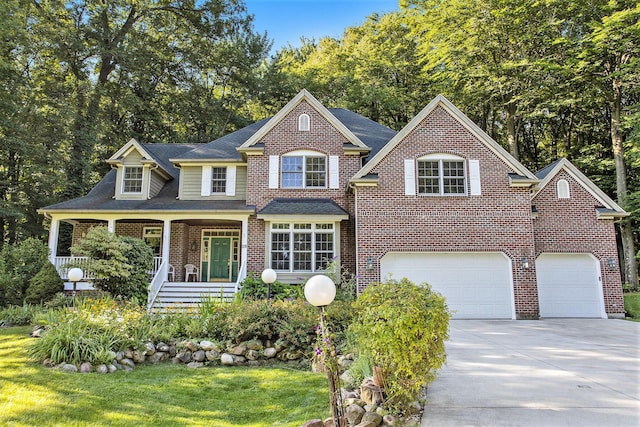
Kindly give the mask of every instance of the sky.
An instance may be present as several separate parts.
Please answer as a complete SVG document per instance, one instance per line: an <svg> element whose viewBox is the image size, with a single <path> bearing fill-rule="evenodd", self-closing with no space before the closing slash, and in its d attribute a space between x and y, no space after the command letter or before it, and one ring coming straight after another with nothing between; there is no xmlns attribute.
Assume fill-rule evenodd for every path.
<svg viewBox="0 0 640 427"><path fill-rule="evenodd" d="M300 37L318 40L324 36L339 38L347 27L360 25L374 12L382 13L398 10L398 0L244 0L249 13L255 15L254 28L259 34L267 31L269 39L275 41L270 53L274 53L279 49L290 44L295 47L300 47Z"/></svg>

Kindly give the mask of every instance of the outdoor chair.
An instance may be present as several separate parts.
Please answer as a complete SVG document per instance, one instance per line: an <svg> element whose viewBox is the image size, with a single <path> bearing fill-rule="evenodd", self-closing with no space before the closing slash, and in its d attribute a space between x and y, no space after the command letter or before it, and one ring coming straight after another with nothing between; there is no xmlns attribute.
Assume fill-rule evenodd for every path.
<svg viewBox="0 0 640 427"><path fill-rule="evenodd" d="M168 268L167 279L169 281L174 281L175 279L175 269L173 265L172 264L168 264Z"/></svg>
<svg viewBox="0 0 640 427"><path fill-rule="evenodd" d="M183 267L185 267L185 282L189 282L190 277L193 276L194 280L194 281L198 282L199 270L195 265L191 264L187 264Z"/></svg>

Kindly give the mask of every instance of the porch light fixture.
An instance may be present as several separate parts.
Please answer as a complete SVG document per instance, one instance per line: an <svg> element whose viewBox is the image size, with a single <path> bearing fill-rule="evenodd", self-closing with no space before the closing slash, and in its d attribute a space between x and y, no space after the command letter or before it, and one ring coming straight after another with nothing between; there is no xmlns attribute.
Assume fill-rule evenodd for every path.
<svg viewBox="0 0 640 427"><path fill-rule="evenodd" d="M368 271L372 271L374 268L374 262L373 258L369 257L366 262L366 270Z"/></svg>
<svg viewBox="0 0 640 427"><path fill-rule="evenodd" d="M270 290L271 284L275 282L277 278L277 274L273 269L269 268L263 271L261 275L261 278L264 283L267 284L268 289L267 292L267 298L270 303Z"/></svg>
<svg viewBox="0 0 640 427"><path fill-rule="evenodd" d="M84 275L84 273L82 269L76 267L70 269L67 274L68 279L72 282L73 286L72 295L73 300L73 304L75 307L76 290L77 282L81 281Z"/></svg>
<svg viewBox="0 0 640 427"><path fill-rule="evenodd" d="M609 258L607 261L608 268L611 270L615 270L617 265L616 260L613 258Z"/></svg>
<svg viewBox="0 0 640 427"><path fill-rule="evenodd" d="M304 289L304 294L307 301L314 306L319 307L320 317L320 344L322 351L315 350L317 355L322 354L323 358L322 361L327 373L330 397L330 405L331 413L335 427L341 427L346 426L344 416L339 375L338 371L335 345L331 339L325 323L325 307L332 303L336 295L336 286L332 279L324 275L315 275L307 280Z"/></svg>
<svg viewBox="0 0 640 427"><path fill-rule="evenodd" d="M522 265L522 268L527 269L530 267L529 261L527 257L523 257L521 261Z"/></svg>
<svg viewBox="0 0 640 427"><path fill-rule="evenodd" d="M191 244L190 248L192 252L195 252L197 249L197 244L196 240L193 240L191 243Z"/></svg>

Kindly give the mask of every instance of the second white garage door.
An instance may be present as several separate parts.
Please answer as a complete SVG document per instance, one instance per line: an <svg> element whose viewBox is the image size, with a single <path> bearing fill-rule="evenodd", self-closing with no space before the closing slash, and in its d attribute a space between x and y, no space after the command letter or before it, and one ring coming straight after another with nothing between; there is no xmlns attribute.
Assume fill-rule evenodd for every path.
<svg viewBox="0 0 640 427"><path fill-rule="evenodd" d="M433 253L389 252L381 260L381 276L383 280L390 274L393 279L399 280L405 277L417 284L424 282L429 283L433 289L446 297L449 308L455 311L452 318L502 318L511 319L515 317L511 269L511 262L503 253Z"/></svg>
<svg viewBox="0 0 640 427"><path fill-rule="evenodd" d="M549 253L543 253L537 258L536 265L540 312L540 317L606 317L604 307L600 279L599 263L591 254Z"/></svg>

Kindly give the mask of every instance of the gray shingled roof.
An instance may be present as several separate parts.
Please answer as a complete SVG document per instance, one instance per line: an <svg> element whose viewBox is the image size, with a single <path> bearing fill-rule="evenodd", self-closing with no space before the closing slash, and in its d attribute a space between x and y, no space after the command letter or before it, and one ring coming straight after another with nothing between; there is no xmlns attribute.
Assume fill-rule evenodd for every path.
<svg viewBox="0 0 640 427"><path fill-rule="evenodd" d="M388 142L397 134L397 132L374 121L351 111L346 109L336 108L330 108L330 112L366 145L372 149L368 157L371 158Z"/></svg>
<svg viewBox="0 0 640 427"><path fill-rule="evenodd" d="M556 165L562 159L558 159L544 168L536 172L535 173L536 177L542 180L551 172Z"/></svg>
<svg viewBox="0 0 640 427"><path fill-rule="evenodd" d="M341 216L349 214L344 210L331 199L304 198L302 199L279 198L272 201L257 213L263 215L312 215L316 216L327 215L338 215Z"/></svg>

